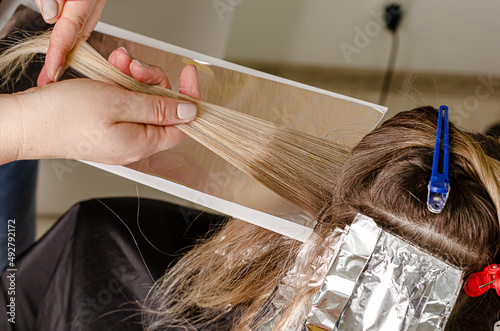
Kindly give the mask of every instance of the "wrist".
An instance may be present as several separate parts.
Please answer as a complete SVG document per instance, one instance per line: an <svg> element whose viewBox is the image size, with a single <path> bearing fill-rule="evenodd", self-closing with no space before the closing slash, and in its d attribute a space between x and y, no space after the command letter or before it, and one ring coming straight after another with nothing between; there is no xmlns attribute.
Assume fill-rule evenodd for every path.
<svg viewBox="0 0 500 331"><path fill-rule="evenodd" d="M3 95L0 95L0 164L8 163L20 159L22 146L22 131L17 118L20 114L22 110L20 105L18 102L16 95L10 94Z"/></svg>

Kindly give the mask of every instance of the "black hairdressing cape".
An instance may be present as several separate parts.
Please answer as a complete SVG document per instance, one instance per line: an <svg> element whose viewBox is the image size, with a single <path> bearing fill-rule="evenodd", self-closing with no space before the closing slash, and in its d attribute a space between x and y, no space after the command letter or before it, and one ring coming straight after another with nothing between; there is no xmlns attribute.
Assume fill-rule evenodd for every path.
<svg viewBox="0 0 500 331"><path fill-rule="evenodd" d="M2 275L0 302L0 331L26 330L47 331L80 330L143 330L140 304L146 296L154 280L161 276L168 266L202 235L208 232L212 225L222 221L220 217L171 204L154 200L131 198L115 198L82 202L71 208L46 235L15 261L15 273L6 269ZM225 330L224 323L210 327L205 330ZM9 289L15 291L15 295L9 295ZM15 315L15 323L8 322ZM14 304L10 304L11 297L15 298Z"/></svg>

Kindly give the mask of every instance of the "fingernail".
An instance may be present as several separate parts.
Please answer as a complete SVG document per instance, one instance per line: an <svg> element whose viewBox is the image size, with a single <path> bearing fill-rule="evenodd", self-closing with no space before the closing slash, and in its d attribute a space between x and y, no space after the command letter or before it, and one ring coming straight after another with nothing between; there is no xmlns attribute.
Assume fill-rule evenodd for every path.
<svg viewBox="0 0 500 331"><path fill-rule="evenodd" d="M54 78L54 82L58 82L62 76L63 72L63 68L64 67L60 66L57 71Z"/></svg>
<svg viewBox="0 0 500 331"><path fill-rule="evenodd" d="M58 5L56 0L45 0L43 4L43 16L45 20L49 20L54 18L57 16L58 12Z"/></svg>
<svg viewBox="0 0 500 331"><path fill-rule="evenodd" d="M149 68L150 65L149 64L144 62L140 60L134 59L133 62L135 62L139 64L141 66L145 68Z"/></svg>
<svg viewBox="0 0 500 331"><path fill-rule="evenodd" d="M133 59L132 55L131 55L127 49L123 47L121 47L117 48L123 50L130 59Z"/></svg>
<svg viewBox="0 0 500 331"><path fill-rule="evenodd" d="M179 119L186 120L192 119L196 117L197 113L197 108L195 104L189 103L179 103L177 106L177 116Z"/></svg>

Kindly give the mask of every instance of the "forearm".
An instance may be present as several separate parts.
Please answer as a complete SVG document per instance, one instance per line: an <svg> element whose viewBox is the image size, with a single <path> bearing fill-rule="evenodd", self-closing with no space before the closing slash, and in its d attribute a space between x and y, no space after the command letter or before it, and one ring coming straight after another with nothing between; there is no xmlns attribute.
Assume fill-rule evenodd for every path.
<svg viewBox="0 0 500 331"><path fill-rule="evenodd" d="M0 165L14 161L18 159L20 154L22 138L22 126L21 128L17 117L21 114L22 109L17 99L16 95L6 94L4 95L0 95Z"/></svg>
<svg viewBox="0 0 500 331"><path fill-rule="evenodd" d="M44 103L39 93L35 93L33 90L11 94L0 95L0 164L4 164L13 161L25 159L35 159L52 157L51 147L54 143L51 140L46 131L48 122L45 117L49 107Z"/></svg>

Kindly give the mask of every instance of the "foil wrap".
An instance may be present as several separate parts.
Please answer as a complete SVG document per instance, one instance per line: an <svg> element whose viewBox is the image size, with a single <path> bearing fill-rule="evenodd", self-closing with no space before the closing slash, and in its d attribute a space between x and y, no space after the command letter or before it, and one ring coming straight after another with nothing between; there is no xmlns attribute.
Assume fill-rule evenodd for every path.
<svg viewBox="0 0 500 331"><path fill-rule="evenodd" d="M315 233L304 243L296 258L295 262L276 289L276 292L271 301L269 306L271 319L258 329L260 331L270 331L274 329L280 317L281 310L287 306L294 298L302 287L307 286L314 289L320 287L330 269L335 256L337 255L339 247L338 243L343 234L342 230L337 228L333 232L324 242L325 250L322 256L312 256L313 248L318 241ZM312 298L311 298L301 306L297 307L293 314L293 320L288 323L287 327L283 331L295 331L301 329L307 316L312 303ZM314 276L310 279L306 279L306 275L302 274L304 269L314 265ZM269 312L263 312L264 314Z"/></svg>
<svg viewBox="0 0 500 331"><path fill-rule="evenodd" d="M311 310L305 324L308 331L332 330L442 330L453 307L461 287L462 271L430 255L416 247L378 228L373 220L363 215L358 215L355 220L340 239L338 252L319 292L314 296Z"/></svg>

